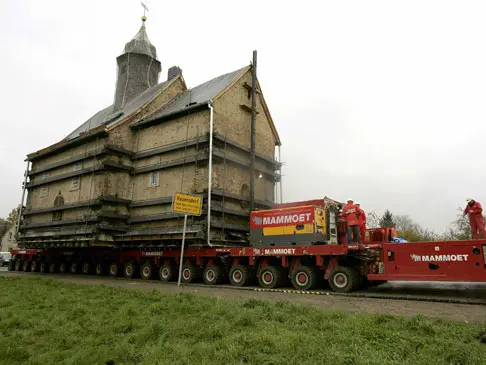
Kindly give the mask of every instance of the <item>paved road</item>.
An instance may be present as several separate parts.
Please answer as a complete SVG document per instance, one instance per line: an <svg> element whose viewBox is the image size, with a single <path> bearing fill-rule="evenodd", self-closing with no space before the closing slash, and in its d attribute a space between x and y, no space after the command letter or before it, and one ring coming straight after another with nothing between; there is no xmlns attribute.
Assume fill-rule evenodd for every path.
<svg viewBox="0 0 486 365"><path fill-rule="evenodd" d="M354 312L381 313L409 316L420 314L426 316L436 318L443 318L465 322L479 322L486 323L486 307L482 305L471 305L400 300L390 300L334 296L330 295L304 295L275 292L260 292L224 287L214 288L216 287L202 286L186 286L180 289L184 292L232 300L257 299L275 301L285 300L322 308L330 308ZM99 277L93 276L48 274L13 272L0 272L0 276L20 277L25 276L37 276L61 281L67 283L86 285L104 285L113 287L128 288L149 291L154 289L167 293L178 293L178 287L173 283L162 283L158 281L129 280L122 278ZM425 293L432 286L432 290L438 290L438 287L452 289L456 296L465 300L464 296L474 292L474 296L486 300L486 284L456 283L420 283L396 282L376 288L387 294L386 290L403 290L407 292L421 290Z"/></svg>

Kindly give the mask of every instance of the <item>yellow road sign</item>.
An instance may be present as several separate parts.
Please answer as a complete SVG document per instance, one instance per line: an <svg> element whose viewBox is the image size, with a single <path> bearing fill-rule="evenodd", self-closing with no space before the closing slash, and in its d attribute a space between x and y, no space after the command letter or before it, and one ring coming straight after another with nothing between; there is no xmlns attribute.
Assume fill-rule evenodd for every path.
<svg viewBox="0 0 486 365"><path fill-rule="evenodd" d="M202 198L201 196L185 194L181 193L175 193L173 198L172 209L173 212L178 213L192 215L201 215L202 205Z"/></svg>

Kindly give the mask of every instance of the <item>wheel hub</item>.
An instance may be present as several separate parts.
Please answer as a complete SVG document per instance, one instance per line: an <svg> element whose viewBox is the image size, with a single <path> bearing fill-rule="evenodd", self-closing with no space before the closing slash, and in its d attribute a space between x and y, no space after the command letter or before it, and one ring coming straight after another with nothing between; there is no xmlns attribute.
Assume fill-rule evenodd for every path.
<svg viewBox="0 0 486 365"><path fill-rule="evenodd" d="M301 272L297 274L297 281L299 285L304 286L308 283L309 279L307 274L303 272Z"/></svg>
<svg viewBox="0 0 486 365"><path fill-rule="evenodd" d="M236 271L233 273L233 277L234 281L239 282L240 282L242 278L242 273L240 271Z"/></svg>
<svg viewBox="0 0 486 365"><path fill-rule="evenodd" d="M273 280L273 275L272 273L267 271L268 272L264 272L263 277L263 282L266 284L271 284Z"/></svg>
<svg viewBox="0 0 486 365"><path fill-rule="evenodd" d="M342 288L346 286L348 282L348 278L344 274L340 273L336 275L335 274L334 281L335 285L340 288Z"/></svg>
<svg viewBox="0 0 486 365"><path fill-rule="evenodd" d="M150 269L147 267L146 266L143 270L143 274L146 276L148 276L150 273Z"/></svg>
<svg viewBox="0 0 486 365"><path fill-rule="evenodd" d="M188 269L184 269L183 272L183 276L185 279L189 279L191 275L191 271Z"/></svg>
<svg viewBox="0 0 486 365"><path fill-rule="evenodd" d="M207 277L209 280L213 280L215 275L214 273L215 272L211 270L207 272Z"/></svg>
<svg viewBox="0 0 486 365"><path fill-rule="evenodd" d="M166 268L165 267L162 271L162 275L165 279L166 278L169 276L169 270Z"/></svg>

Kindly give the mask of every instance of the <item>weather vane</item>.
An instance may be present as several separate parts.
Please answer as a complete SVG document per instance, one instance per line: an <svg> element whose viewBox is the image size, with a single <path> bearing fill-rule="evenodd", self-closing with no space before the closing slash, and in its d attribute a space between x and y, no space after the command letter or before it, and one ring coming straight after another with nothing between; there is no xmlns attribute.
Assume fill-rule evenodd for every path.
<svg viewBox="0 0 486 365"><path fill-rule="evenodd" d="M146 5L146 0L143 2L141 2L142 8L143 6L144 12L142 18L141 18L143 22L145 22L147 18L146 17L146 12L150 11L149 10L147 6Z"/></svg>

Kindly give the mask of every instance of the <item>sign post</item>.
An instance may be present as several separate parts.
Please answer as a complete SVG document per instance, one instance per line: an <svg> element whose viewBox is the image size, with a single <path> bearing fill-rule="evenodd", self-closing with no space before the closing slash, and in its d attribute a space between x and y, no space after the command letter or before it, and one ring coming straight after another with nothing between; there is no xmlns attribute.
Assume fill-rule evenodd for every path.
<svg viewBox="0 0 486 365"><path fill-rule="evenodd" d="M190 215L200 216L202 208L202 197L197 195L192 195L180 193L176 193L173 197L172 208L172 212L184 214L184 222L182 242L181 248L178 281L178 287L180 287L182 275L183 258L184 252L185 243L185 239L187 224L187 216Z"/></svg>

